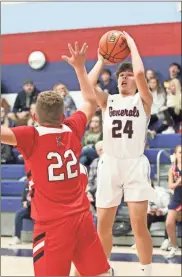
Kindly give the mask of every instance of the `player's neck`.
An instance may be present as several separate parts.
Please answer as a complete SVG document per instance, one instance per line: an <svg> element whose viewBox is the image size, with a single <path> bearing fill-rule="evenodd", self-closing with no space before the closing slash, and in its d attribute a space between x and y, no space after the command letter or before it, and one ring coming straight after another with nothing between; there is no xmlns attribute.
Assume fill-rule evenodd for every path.
<svg viewBox="0 0 182 277"><path fill-rule="evenodd" d="M133 95L127 94L121 92L120 94L122 98L130 96L134 96Z"/></svg>

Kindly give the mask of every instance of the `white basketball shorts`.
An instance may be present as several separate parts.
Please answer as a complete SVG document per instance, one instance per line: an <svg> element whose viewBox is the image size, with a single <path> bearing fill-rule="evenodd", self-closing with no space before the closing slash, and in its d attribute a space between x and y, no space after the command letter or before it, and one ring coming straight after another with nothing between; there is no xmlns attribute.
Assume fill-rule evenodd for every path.
<svg viewBox="0 0 182 277"><path fill-rule="evenodd" d="M150 165L148 160L145 154L138 158L128 159L119 159L112 157L108 156L107 154L103 154L99 161L98 167L96 201L96 206L99 208L106 208L118 206L120 204L123 197L125 202L136 202L148 200L150 201L154 200L155 196L155 190L151 187L150 172Z"/></svg>

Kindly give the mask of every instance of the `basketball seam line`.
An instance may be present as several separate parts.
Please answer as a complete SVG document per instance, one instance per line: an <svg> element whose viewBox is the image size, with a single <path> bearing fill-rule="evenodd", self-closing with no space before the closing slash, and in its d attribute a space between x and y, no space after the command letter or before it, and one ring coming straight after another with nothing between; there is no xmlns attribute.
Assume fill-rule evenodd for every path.
<svg viewBox="0 0 182 277"><path fill-rule="evenodd" d="M122 52L128 48L129 48L127 44L126 43L126 47L120 51L116 53L113 57L113 58L117 55ZM117 59L117 58L116 57L116 59Z"/></svg>
<svg viewBox="0 0 182 277"><path fill-rule="evenodd" d="M107 53L107 51L106 53L100 45L100 49L105 53L104 55L108 54Z"/></svg>
<svg viewBox="0 0 182 277"><path fill-rule="evenodd" d="M108 42L109 31L107 35L106 42L107 42ZM108 51L108 43L107 43L106 43L107 46L106 55Z"/></svg>
<svg viewBox="0 0 182 277"><path fill-rule="evenodd" d="M111 55L115 48L119 39L121 35L122 34L120 34L111 52L108 58L108 60L111 56Z"/></svg>

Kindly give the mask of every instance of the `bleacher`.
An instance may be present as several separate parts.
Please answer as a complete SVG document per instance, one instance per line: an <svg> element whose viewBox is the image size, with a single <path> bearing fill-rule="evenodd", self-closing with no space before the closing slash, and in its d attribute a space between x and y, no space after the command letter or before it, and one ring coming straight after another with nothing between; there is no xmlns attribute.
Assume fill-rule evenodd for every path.
<svg viewBox="0 0 182 277"><path fill-rule="evenodd" d="M13 234L15 212L21 207L21 197L25 183L25 181L19 181L25 174L24 165L18 164L14 165L1 165L1 179L2 177L1 186L1 236L12 236ZM157 157L159 152L163 149L168 153L171 154L175 146L181 144L181 134L167 134L169 135L158 134L153 140L149 140L150 148L145 150L145 154L148 158L150 162L151 166L151 178L155 181L157 181ZM168 186L167 178L168 172L171 162L168 154L166 156L166 152L162 152L160 159L160 175L160 185L166 187ZM153 241L155 246L160 246L163 240L164 236L164 223L155 223L152 226L151 234L152 232ZM23 225L22 236L22 240L26 241L31 240L33 227L33 224L31 220L24 219ZM131 231L127 236L118 237L114 237L114 244L121 245L130 245L134 243L134 237ZM121 209L121 215L125 216L124 215L128 213L126 205Z"/></svg>
<svg viewBox="0 0 182 277"><path fill-rule="evenodd" d="M1 235L4 236L12 236L14 233L14 220L16 211L21 208L22 204L22 195L26 181L20 181L20 179L24 177L26 175L25 171L24 166L23 164L16 164L14 165L1 165ZM23 241L31 241L32 237L33 224L31 220L24 219L23 222L23 228L21 236Z"/></svg>

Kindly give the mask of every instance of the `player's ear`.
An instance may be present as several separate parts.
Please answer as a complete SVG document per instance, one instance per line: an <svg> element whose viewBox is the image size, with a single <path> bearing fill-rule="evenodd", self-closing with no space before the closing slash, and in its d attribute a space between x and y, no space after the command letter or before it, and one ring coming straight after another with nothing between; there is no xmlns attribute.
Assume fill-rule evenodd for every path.
<svg viewBox="0 0 182 277"><path fill-rule="evenodd" d="M32 117L33 117L33 120L37 122L37 117L35 113L34 113Z"/></svg>
<svg viewBox="0 0 182 277"><path fill-rule="evenodd" d="M62 124L65 119L65 115L63 113L60 117L60 124L61 122Z"/></svg>

